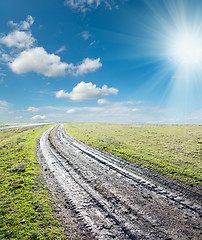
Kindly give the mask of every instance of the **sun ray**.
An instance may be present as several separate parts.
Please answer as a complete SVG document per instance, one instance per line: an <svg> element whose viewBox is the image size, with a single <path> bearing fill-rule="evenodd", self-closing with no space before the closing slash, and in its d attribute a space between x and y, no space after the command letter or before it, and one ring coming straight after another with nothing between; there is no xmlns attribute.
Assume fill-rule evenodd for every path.
<svg viewBox="0 0 202 240"><path fill-rule="evenodd" d="M202 23L201 6L200 2L193 4L189 1L159 1L154 1L144 0L150 11L150 15L146 18L142 24L145 26L143 31L147 38L140 43L145 47L144 54L147 53L147 57L153 59L154 63L157 60L164 63L160 65L166 69L157 71L152 78L154 87L163 82L167 81L166 88L164 88L165 93L164 98L167 102L168 107L177 107L179 115L184 116L194 110L193 108L196 107L201 108L202 98L202 94L197 94L202 88Z"/></svg>

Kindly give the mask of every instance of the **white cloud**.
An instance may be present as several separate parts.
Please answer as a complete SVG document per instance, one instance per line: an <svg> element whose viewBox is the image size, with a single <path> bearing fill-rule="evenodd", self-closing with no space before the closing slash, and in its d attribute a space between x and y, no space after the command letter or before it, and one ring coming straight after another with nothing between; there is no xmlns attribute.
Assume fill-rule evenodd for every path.
<svg viewBox="0 0 202 240"><path fill-rule="evenodd" d="M28 15L26 21L20 21L20 23L14 23L13 21L9 21L9 24L13 27L19 30L28 30L30 27L34 22L34 18L32 16Z"/></svg>
<svg viewBox="0 0 202 240"><path fill-rule="evenodd" d="M6 36L4 36L1 38L0 39L0 43L2 43L6 45L8 47L27 48L31 48L36 40L36 38L35 40L30 32L19 31L17 30L10 33Z"/></svg>
<svg viewBox="0 0 202 240"><path fill-rule="evenodd" d="M140 110L137 108L133 108L132 111L134 112L138 112Z"/></svg>
<svg viewBox="0 0 202 240"><path fill-rule="evenodd" d="M85 107L75 108L76 110L76 119L74 114L68 118L69 121L88 122L97 122L120 123L133 123L137 124L142 123L147 123L150 121L155 121L161 123L165 122L166 123L168 119L165 117L166 112L171 111L171 109L166 109L160 108L156 106L147 107L145 106L141 107L138 112L136 112L132 111L133 107L128 105L126 102L116 102L100 107ZM156 108L159 108L159 112L156 112Z"/></svg>
<svg viewBox="0 0 202 240"><path fill-rule="evenodd" d="M72 92L68 93L63 90L58 91L56 94L56 98L68 98L74 101L79 101L90 100L95 99L101 95L105 96L113 94L113 95L117 95L118 93L118 89L113 88L109 88L105 85L101 88L96 87L95 83L94 86L91 82L87 83L86 83L82 81L75 87L73 88Z"/></svg>
<svg viewBox="0 0 202 240"><path fill-rule="evenodd" d="M30 72L36 72L36 73L44 75L48 77L52 77L63 76L66 74L66 70L72 65L70 64L64 63L60 61L60 57L55 55L56 54L49 54L41 47L37 47L35 48L29 49L22 52L20 54L12 63L8 63L12 71L18 74L20 74Z"/></svg>
<svg viewBox="0 0 202 240"><path fill-rule="evenodd" d="M81 64L77 66L72 68L71 70L73 74L77 76L77 75L81 75L85 74L89 72L93 72L100 68L101 66L102 68L102 63L100 62L100 58L94 59L87 58L83 60Z"/></svg>
<svg viewBox="0 0 202 240"><path fill-rule="evenodd" d="M51 121L55 122L59 121L64 122L68 121L71 122L97 122L120 123L144 124L147 123L188 123L201 124L202 114L202 109L189 116L194 118L192 120L188 120L175 118L175 116L172 120L169 116L176 114L177 109L162 108L158 106L150 106L145 103L138 107L139 111L135 112L131 109L137 108L136 104L141 101L126 101L114 102L110 102L110 104L97 106L89 105L89 106L77 103L67 106L46 106L40 107L40 109L46 117L43 121ZM4 116L9 120L3 120L6 122L13 118L9 115L7 110L0 111L1 115L1 122ZM20 116L21 114L15 112L17 116ZM40 118L38 121L42 121Z"/></svg>
<svg viewBox="0 0 202 240"><path fill-rule="evenodd" d="M69 109L65 112L69 114L76 112L76 109L72 108L70 109Z"/></svg>
<svg viewBox="0 0 202 240"><path fill-rule="evenodd" d="M46 116L44 115L36 115L31 118L34 120L42 120L46 119Z"/></svg>
<svg viewBox="0 0 202 240"><path fill-rule="evenodd" d="M86 11L91 9L92 8L97 8L103 0L65 0L64 4L67 6L71 7L72 9L77 10L82 12L86 12Z"/></svg>
<svg viewBox="0 0 202 240"><path fill-rule="evenodd" d="M190 116L186 118L186 122L187 121L190 123L194 123L192 124L196 123L201 125L202 121L202 108L200 109L199 109L191 114Z"/></svg>
<svg viewBox="0 0 202 240"><path fill-rule="evenodd" d="M39 74L41 74L48 77L55 77L64 76L68 73L69 73L76 76L85 74L89 72L93 72L95 71L102 66L102 63L100 62L100 58L96 59L91 59L87 58L83 60L81 64L77 66L74 66L71 62L70 64L63 62L61 62L61 58L58 56L54 54L48 54L43 47L37 47L25 50L18 55L14 60L8 59L10 61L9 65L12 71L18 74L21 74L31 72L35 72Z"/></svg>
<svg viewBox="0 0 202 240"><path fill-rule="evenodd" d="M54 54L50 54L42 47L33 47L36 40L32 35L30 31L24 31L29 30L30 26L34 23L34 19L30 16L28 16L26 21L22 21L19 23L14 23L12 20L8 23L16 29L7 35L0 38L0 43L5 45L11 49L10 54L5 53L5 51L0 51L1 59L7 63L13 72L18 74L22 74L30 72L35 72L43 75L49 77L55 77L64 76L69 73L75 76L86 74L90 72L93 72L102 67L102 63L100 62L100 58L95 59L85 58L79 65L69 64L61 61L60 57ZM56 54L66 50L66 46L62 46L61 48L56 51ZM86 30L85 34L83 31L83 37L85 38L89 37L89 33ZM18 48L18 54L16 57L16 52L13 51L13 47ZM93 0L88 0L89 2ZM19 49L21 51L19 54Z"/></svg>
<svg viewBox="0 0 202 240"><path fill-rule="evenodd" d="M62 45L64 46L62 46L54 53L59 53L65 51L66 51L66 46Z"/></svg>
<svg viewBox="0 0 202 240"><path fill-rule="evenodd" d="M0 61L1 60L6 63L12 62L14 59L13 57L5 53L2 53L0 57Z"/></svg>
<svg viewBox="0 0 202 240"><path fill-rule="evenodd" d="M33 112L37 112L41 110L40 109L35 107L29 107L28 106L27 111Z"/></svg>
<svg viewBox="0 0 202 240"><path fill-rule="evenodd" d="M89 46L93 46L96 42L95 40L89 44Z"/></svg>
<svg viewBox="0 0 202 240"><path fill-rule="evenodd" d="M20 116L16 116L15 119L22 119L24 117Z"/></svg>
<svg viewBox="0 0 202 240"><path fill-rule="evenodd" d="M83 39L85 40L90 39L88 38L92 35L87 31L83 31L82 34Z"/></svg>
<svg viewBox="0 0 202 240"><path fill-rule="evenodd" d="M69 94L62 89L61 91L60 89L57 93L56 91L56 98L69 98Z"/></svg>
<svg viewBox="0 0 202 240"><path fill-rule="evenodd" d="M30 31L25 31L28 30L29 30L30 26L34 23L34 20L32 16L28 15L26 21L22 21L19 23L14 23L13 21L9 21L9 23L13 28L14 26L15 30L11 32L7 35L0 38L0 43L4 44L8 47L16 47L21 49L24 48L31 48L36 40L32 35Z"/></svg>
<svg viewBox="0 0 202 240"><path fill-rule="evenodd" d="M102 107L76 107L78 108L69 109L73 111L70 113L78 112L83 113L81 114L88 112L103 112L104 110L104 108ZM68 109L66 113L69 113L69 111Z"/></svg>
<svg viewBox="0 0 202 240"><path fill-rule="evenodd" d="M110 104L110 102L105 99L98 99L98 101L97 101L99 105L103 105Z"/></svg>
<svg viewBox="0 0 202 240"><path fill-rule="evenodd" d="M9 107L7 106L9 105L7 101L3 100L0 100L0 105L5 107Z"/></svg>
<svg viewBox="0 0 202 240"><path fill-rule="evenodd" d="M9 106L8 102L4 100L0 100L0 113L3 113L8 110L8 106Z"/></svg>
<svg viewBox="0 0 202 240"><path fill-rule="evenodd" d="M89 112L103 112L104 110L104 108L100 107L83 107L82 110Z"/></svg>
<svg viewBox="0 0 202 240"><path fill-rule="evenodd" d="M64 3L67 7L68 6L74 10L85 13L85 12L89 11L98 7L102 4L108 9L111 10L114 5L117 9L119 7L116 5L114 0L65 0ZM124 0L119 0L122 1L126 1Z"/></svg>
<svg viewBox="0 0 202 240"><path fill-rule="evenodd" d="M118 93L118 89L112 88L108 88L107 85L104 85L100 91L100 95L107 96L112 94L113 95L117 95Z"/></svg>

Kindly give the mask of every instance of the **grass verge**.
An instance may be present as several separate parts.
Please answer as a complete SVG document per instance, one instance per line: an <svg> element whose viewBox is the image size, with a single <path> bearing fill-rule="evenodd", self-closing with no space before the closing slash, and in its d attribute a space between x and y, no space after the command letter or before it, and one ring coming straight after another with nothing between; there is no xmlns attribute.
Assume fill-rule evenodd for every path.
<svg viewBox="0 0 202 240"><path fill-rule="evenodd" d="M73 136L88 144L109 152L118 156L131 162L136 163L162 173L175 179L189 183L193 183L202 187L202 126L192 125L136 125L114 124L84 123L67 123L66 126L67 131Z"/></svg>
<svg viewBox="0 0 202 240"><path fill-rule="evenodd" d="M43 184L40 174L40 169L39 164L36 158L36 140L40 135L49 126L40 127L29 129L26 128L9 130L0 132L0 213L0 239L65 239L62 228L53 212L53 208L46 189Z"/></svg>
<svg viewBox="0 0 202 240"><path fill-rule="evenodd" d="M16 125L20 125L25 123L0 123L0 126L5 126Z"/></svg>

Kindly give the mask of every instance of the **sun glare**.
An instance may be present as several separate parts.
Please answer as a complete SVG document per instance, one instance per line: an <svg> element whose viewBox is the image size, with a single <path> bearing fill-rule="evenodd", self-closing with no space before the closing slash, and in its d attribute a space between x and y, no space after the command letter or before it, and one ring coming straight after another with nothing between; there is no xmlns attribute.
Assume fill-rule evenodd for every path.
<svg viewBox="0 0 202 240"><path fill-rule="evenodd" d="M177 62L177 64L184 65L191 67L195 67L199 66L202 62L202 39L196 34L192 34L191 32L189 33L182 33L176 36L172 42L171 40L171 47L170 52L171 50L171 56L173 61Z"/></svg>

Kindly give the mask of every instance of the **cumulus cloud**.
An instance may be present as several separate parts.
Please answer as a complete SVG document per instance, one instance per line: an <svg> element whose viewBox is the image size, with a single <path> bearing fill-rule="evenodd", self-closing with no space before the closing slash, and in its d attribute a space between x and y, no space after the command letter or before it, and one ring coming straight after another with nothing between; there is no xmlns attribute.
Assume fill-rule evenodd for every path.
<svg viewBox="0 0 202 240"><path fill-rule="evenodd" d="M37 47L25 50L18 55L14 60L9 63L9 65L12 71L18 74L21 74L31 72L35 72L39 74L41 74L48 77L55 77L64 76L69 73L76 76L86 74L90 72L94 72L95 71L102 66L102 63L100 62L100 58L96 59L91 59L87 58L83 60L81 64L77 66L74 66L71 62L70 64L63 62L61 62L61 58L58 56L54 54L48 54L43 47Z"/></svg>
<svg viewBox="0 0 202 240"><path fill-rule="evenodd" d="M56 54L48 54L43 47L37 47L35 48L29 49L22 52L20 54L12 63L8 63L12 71L18 74L21 74L29 72L35 72L39 74L42 74L48 77L52 77L63 76L66 74L66 70L71 66L69 64L61 62L60 57L55 55Z"/></svg>
<svg viewBox="0 0 202 240"><path fill-rule="evenodd" d="M0 39L0 43L2 43L9 47L25 48L29 48L32 47L35 41L36 41L33 37L31 33L29 32L19 31L17 30L10 33L6 36L4 36Z"/></svg>
<svg viewBox="0 0 202 240"><path fill-rule="evenodd" d="M36 115L32 117L32 120L42 120L46 119L46 116L44 115Z"/></svg>
<svg viewBox="0 0 202 240"><path fill-rule="evenodd" d="M83 60L81 64L76 67L76 73L74 74L79 75L85 74L89 72L93 72L100 68L101 66L102 68L102 63L100 62L100 58L95 59L91 59L87 58Z"/></svg>
<svg viewBox="0 0 202 240"><path fill-rule="evenodd" d="M75 87L73 88L72 92L69 93L64 91L65 90L61 90L56 93L56 98L68 98L74 101L80 101L96 99L98 97L102 95L103 96L112 95L110 94L117 95L118 93L118 89L114 88L109 88L105 85L101 88L96 87L96 85L94 84L91 83L93 82L86 83L82 81Z"/></svg>
<svg viewBox="0 0 202 240"><path fill-rule="evenodd" d="M19 23L14 23L13 21L9 21L9 23L13 28L14 26L15 30L11 32L7 35L0 38L0 43L4 44L8 47L16 47L20 49L25 48L31 48L36 40L32 35L30 31L27 31L34 22L34 21L33 17L28 15L26 21L22 21Z"/></svg>
<svg viewBox="0 0 202 240"><path fill-rule="evenodd" d="M110 102L105 99L98 99L98 101L97 101L99 105L103 105L110 104Z"/></svg>
<svg viewBox="0 0 202 240"><path fill-rule="evenodd" d="M61 89L63 90L58 90L60 91L56 92L56 98L69 98L69 93L65 92L65 90Z"/></svg>
<svg viewBox="0 0 202 240"><path fill-rule="evenodd" d="M13 27L16 29L21 30L28 30L30 27L34 22L34 18L32 16L28 15L26 21L20 21L20 23L16 23L12 21L7 22Z"/></svg>
<svg viewBox="0 0 202 240"><path fill-rule="evenodd" d="M32 35L30 31L27 31L34 22L34 19L30 16L28 16L26 21L22 21L19 23L14 23L12 20L8 23L16 29L7 35L0 38L0 43L5 45L11 49L10 54L0 51L1 59L7 63L13 72L18 74L22 74L30 72L35 72L43 75L49 77L57 77L64 76L68 74L71 74L75 76L86 74L90 72L93 72L102 67L102 63L100 62L100 58L95 59L85 58L80 64L76 65L71 63L61 62L61 58L53 53L51 54L47 53L43 47L33 47L36 40ZM56 54L66 50L66 46L62 46L61 48L56 51ZM86 38L90 35L86 31L83 36ZM17 48L18 56L13 50L14 47Z"/></svg>
<svg viewBox="0 0 202 240"><path fill-rule="evenodd" d="M68 65L67 70L68 68L68 73L73 75L75 76L82 75L86 74L90 72L94 72L98 69L102 67L102 63L100 62L100 58L94 59L86 58L81 62L82 63L76 66L71 63L69 64Z"/></svg>
<svg viewBox="0 0 202 240"><path fill-rule="evenodd" d="M33 112L37 112L41 110L40 109L35 107L29 107L28 106L27 111Z"/></svg>

